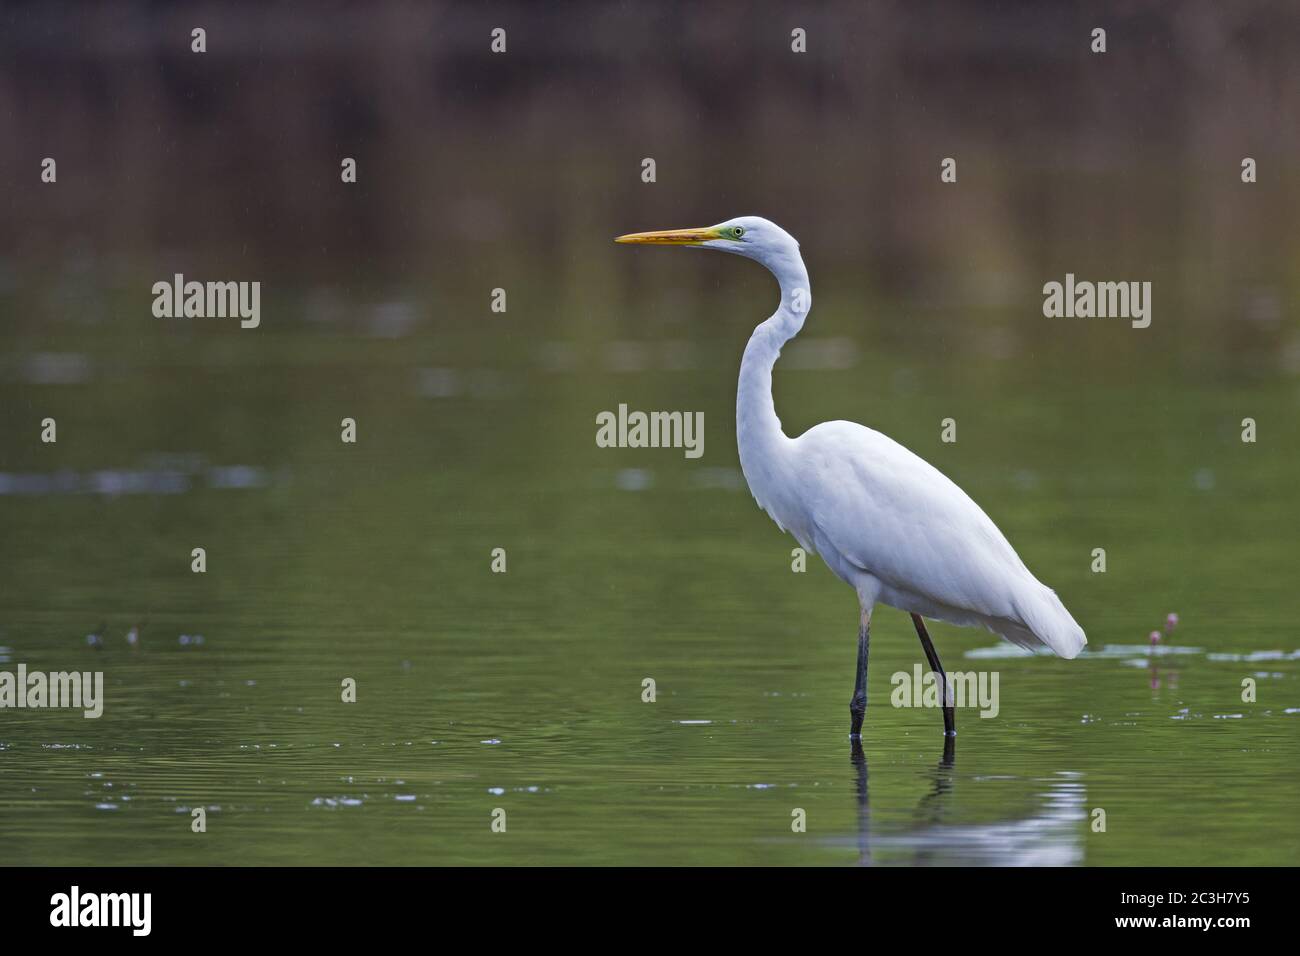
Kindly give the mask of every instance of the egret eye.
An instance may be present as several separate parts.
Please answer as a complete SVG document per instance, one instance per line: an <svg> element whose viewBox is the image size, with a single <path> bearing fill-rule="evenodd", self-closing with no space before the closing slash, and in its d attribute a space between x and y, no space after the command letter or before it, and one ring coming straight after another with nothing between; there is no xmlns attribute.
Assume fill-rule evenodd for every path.
<svg viewBox="0 0 1300 956"><path fill-rule="evenodd" d="M738 239L743 236L745 231L743 227L738 226L733 228L733 232L734 236Z"/></svg>

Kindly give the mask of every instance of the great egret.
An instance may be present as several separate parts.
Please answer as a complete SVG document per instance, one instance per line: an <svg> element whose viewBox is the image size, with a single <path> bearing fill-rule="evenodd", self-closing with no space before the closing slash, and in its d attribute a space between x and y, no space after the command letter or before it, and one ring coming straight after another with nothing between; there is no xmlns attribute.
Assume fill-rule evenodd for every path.
<svg viewBox="0 0 1300 956"><path fill-rule="evenodd" d="M856 589L860 604L856 683L850 706L852 739L859 739L864 714L871 614L877 602L909 612L929 663L942 688L945 735L954 736L953 694L922 617L964 625L981 625L1026 649L1044 644L1064 659L1075 658L1086 643L1086 636L1054 592L1034 577L991 519L959 487L930 464L881 433L849 421L825 422L792 439L783 434L772 397L772 370L783 345L801 330L811 305L810 283L796 240L777 225L761 217L740 217L709 227L634 233L618 237L615 242L683 246L728 252L756 260L774 274L781 288L780 308L752 332L741 362L737 393L737 439L742 470L758 505L805 548L820 554L833 573Z"/></svg>

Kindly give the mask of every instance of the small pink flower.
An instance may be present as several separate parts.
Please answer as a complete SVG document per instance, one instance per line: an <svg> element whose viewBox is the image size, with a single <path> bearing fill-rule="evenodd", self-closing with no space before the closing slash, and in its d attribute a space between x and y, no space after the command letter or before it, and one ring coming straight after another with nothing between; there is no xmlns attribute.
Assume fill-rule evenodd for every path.
<svg viewBox="0 0 1300 956"><path fill-rule="evenodd" d="M1161 638L1161 633L1158 631L1152 631L1149 636L1150 643L1153 645L1157 644Z"/></svg>
<svg viewBox="0 0 1300 956"><path fill-rule="evenodd" d="M1171 612L1166 616L1165 629L1165 633L1171 633L1179 622L1179 617L1177 613Z"/></svg>

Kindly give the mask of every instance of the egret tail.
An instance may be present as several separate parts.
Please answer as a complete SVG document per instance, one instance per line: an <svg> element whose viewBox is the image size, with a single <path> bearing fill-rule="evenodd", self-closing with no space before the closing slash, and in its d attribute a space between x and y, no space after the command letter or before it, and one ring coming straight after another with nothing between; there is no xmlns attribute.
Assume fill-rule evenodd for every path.
<svg viewBox="0 0 1300 956"><path fill-rule="evenodd" d="M1034 643L1045 645L1062 658L1071 659L1076 658L1087 643L1086 634L1073 618L1054 591L1035 580L1032 585L1014 597L1013 603L1024 627L1034 639ZM1031 646L1021 639L1024 635L1003 634L1009 639L1023 646Z"/></svg>

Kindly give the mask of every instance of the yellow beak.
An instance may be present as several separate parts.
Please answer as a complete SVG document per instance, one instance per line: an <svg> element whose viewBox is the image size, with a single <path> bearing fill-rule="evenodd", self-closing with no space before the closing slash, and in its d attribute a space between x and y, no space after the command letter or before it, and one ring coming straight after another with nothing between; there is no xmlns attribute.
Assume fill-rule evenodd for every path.
<svg viewBox="0 0 1300 956"><path fill-rule="evenodd" d="M614 241L620 243L658 244L692 245L720 238L713 227L691 228L644 232L628 234L617 237Z"/></svg>

